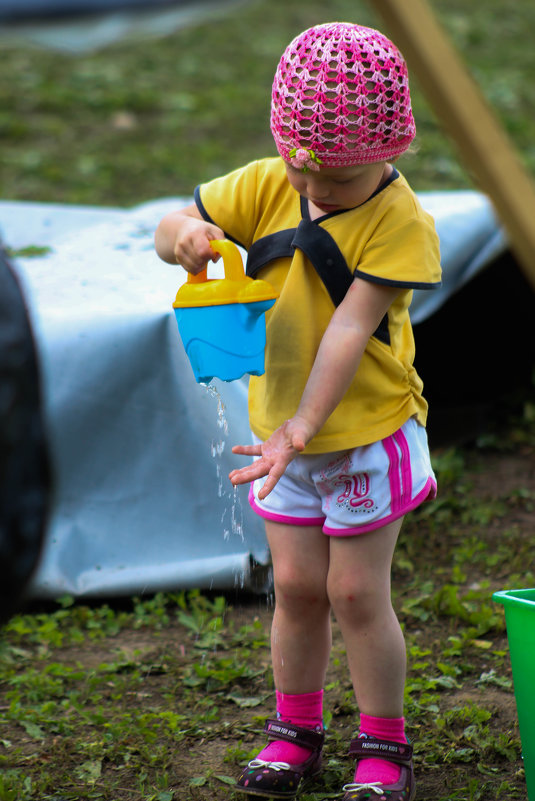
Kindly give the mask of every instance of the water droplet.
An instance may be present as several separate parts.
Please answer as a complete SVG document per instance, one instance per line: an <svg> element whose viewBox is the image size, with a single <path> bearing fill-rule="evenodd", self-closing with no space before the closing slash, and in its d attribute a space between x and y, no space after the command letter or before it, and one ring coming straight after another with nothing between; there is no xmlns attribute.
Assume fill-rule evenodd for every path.
<svg viewBox="0 0 535 801"><path fill-rule="evenodd" d="M221 456L223 453L225 448L225 444L224 440L220 440L216 442L212 439L211 446L211 453L212 457Z"/></svg>

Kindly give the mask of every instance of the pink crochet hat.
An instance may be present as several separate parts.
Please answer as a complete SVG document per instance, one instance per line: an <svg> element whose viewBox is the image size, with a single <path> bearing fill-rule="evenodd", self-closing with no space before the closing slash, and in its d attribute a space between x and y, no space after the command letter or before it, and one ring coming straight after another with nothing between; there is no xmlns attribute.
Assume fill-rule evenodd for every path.
<svg viewBox="0 0 535 801"><path fill-rule="evenodd" d="M346 167L391 159L406 151L415 135L415 125L412 113L406 63L392 42L377 30L353 24L336 22L316 26L305 31L293 40L282 55L273 82L271 110L271 128L278 151L284 160L299 168L318 170L320 164L329 167Z"/></svg>

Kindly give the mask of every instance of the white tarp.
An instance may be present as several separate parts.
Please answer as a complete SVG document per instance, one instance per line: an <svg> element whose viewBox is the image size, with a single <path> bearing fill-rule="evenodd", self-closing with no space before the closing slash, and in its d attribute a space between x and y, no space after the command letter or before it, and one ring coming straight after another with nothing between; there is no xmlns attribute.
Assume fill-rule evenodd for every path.
<svg viewBox="0 0 535 801"><path fill-rule="evenodd" d="M181 268L162 263L153 251L153 232L162 215L191 199L161 199L130 210L0 201L0 234L8 248L49 247L41 257L18 256L13 260L25 292L36 337L41 366L46 419L55 479L53 506L43 557L30 591L35 598L55 598L66 593L76 597L122 595L187 588L265 590L269 583L269 556L261 520L249 509L246 487L235 492L226 478L231 468L244 461L230 453L231 444L248 442L246 381L213 382L222 399L196 383L178 334L172 303L185 274ZM507 246L488 200L477 192L422 193L421 202L435 215L443 256L444 290L414 293L413 320L423 321ZM210 275L222 275L220 265L213 266Z"/></svg>

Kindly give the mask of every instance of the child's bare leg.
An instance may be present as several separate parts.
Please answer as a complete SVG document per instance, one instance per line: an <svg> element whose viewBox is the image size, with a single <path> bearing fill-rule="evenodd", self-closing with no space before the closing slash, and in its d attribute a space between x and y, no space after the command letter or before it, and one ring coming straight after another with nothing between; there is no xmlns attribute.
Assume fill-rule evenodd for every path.
<svg viewBox="0 0 535 801"><path fill-rule="evenodd" d="M390 578L392 557L402 521L398 520L376 531L352 537L331 538L328 589L330 600L344 639L350 671L362 722L364 717L373 730L366 732L383 739L403 740L403 702L406 671L406 652L403 634L391 603ZM375 760L365 760L359 764L356 781L380 779L384 784L393 784L399 776L399 768L391 763Z"/></svg>
<svg viewBox="0 0 535 801"><path fill-rule="evenodd" d="M330 606L327 594L327 579L329 563L329 538L317 527L288 526L269 521L265 524L273 562L275 593L275 608L272 626L272 658L275 686L282 693L308 693L318 691L323 688L331 646Z"/></svg>
<svg viewBox="0 0 535 801"><path fill-rule="evenodd" d="M266 528L273 561L275 593L275 608L272 626L272 660L277 702L277 714L281 720L308 729L322 731L322 708L323 688L331 646L330 609L326 588L328 566L329 540L318 527L297 527L268 522ZM311 748L284 741L275 740L259 753L258 759L295 765L302 764L311 756Z"/></svg>
<svg viewBox="0 0 535 801"><path fill-rule="evenodd" d="M273 562L275 593L275 607L272 628L272 659L276 692L277 721L267 721L269 742L247 766L237 780L237 789L255 796L258 791L267 796L272 792L280 797L294 797L303 780L320 772L323 741L323 688L331 646L330 609L326 587L329 558L329 540L318 527L300 527L267 522L266 529Z"/></svg>
<svg viewBox="0 0 535 801"><path fill-rule="evenodd" d="M406 654L403 634L391 603L390 580L392 558L401 524L399 520L376 531L351 537L332 537L330 543L330 560L328 582L329 597L345 643L351 675L359 708L365 714L386 717L398 717L402 715L406 667Z"/></svg>

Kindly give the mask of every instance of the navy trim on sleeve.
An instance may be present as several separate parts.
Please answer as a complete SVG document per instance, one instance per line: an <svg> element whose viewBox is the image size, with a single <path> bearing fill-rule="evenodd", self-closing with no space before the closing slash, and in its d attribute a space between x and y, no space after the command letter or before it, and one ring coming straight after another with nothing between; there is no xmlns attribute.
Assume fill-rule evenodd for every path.
<svg viewBox="0 0 535 801"><path fill-rule="evenodd" d="M194 189L194 200L197 207L201 215L205 221L217 226L220 227L217 222L212 219L205 208L200 195L200 184ZM239 241L224 231L225 237L240 247L246 249L244 245Z"/></svg>
<svg viewBox="0 0 535 801"><path fill-rule="evenodd" d="M392 280L380 277L360 271L357 266L353 274L353 278L359 278L374 283L406 289L418 289L429 290L440 289L442 285L442 281L434 282L426 282L408 281Z"/></svg>
<svg viewBox="0 0 535 801"><path fill-rule="evenodd" d="M195 187L194 194L194 200L197 207L200 213L205 220L210 223L215 224L206 210L202 202L200 195L200 185Z"/></svg>

